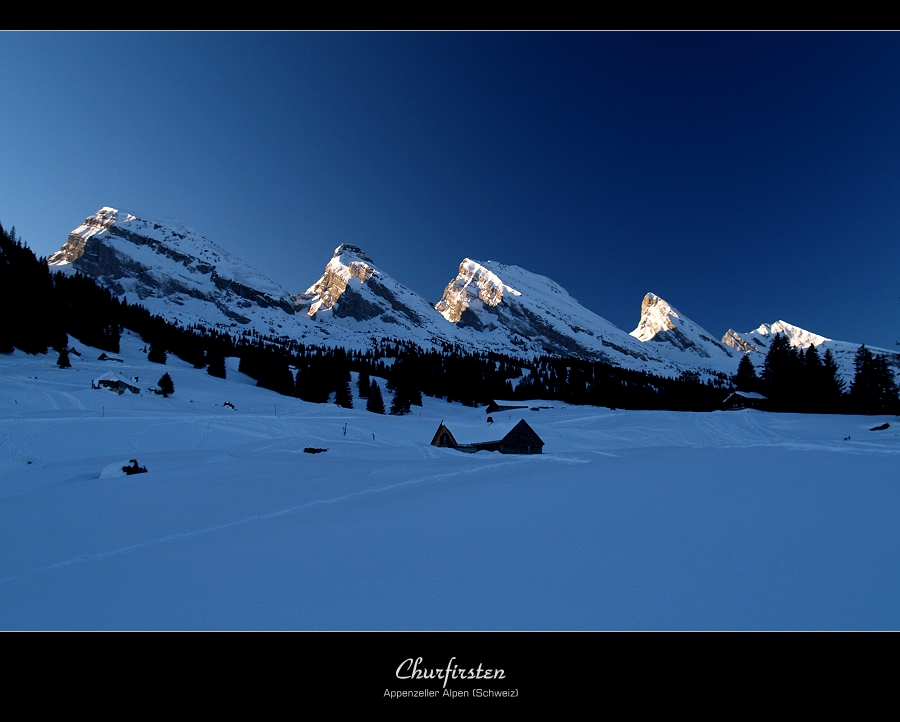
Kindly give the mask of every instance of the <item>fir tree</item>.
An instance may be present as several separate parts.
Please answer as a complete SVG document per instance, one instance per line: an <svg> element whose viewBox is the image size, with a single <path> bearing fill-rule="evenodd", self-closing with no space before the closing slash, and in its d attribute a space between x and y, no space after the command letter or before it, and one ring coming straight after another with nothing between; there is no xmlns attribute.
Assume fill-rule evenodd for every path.
<svg viewBox="0 0 900 722"><path fill-rule="evenodd" d="M826 349L823 361L823 371L822 391L824 398L824 409L829 412L833 413L839 411L842 400L846 390L846 385L843 379L839 368L832 354L830 349Z"/></svg>
<svg viewBox="0 0 900 722"><path fill-rule="evenodd" d="M270 352L261 357L262 362L259 369L259 376L257 380L257 386L275 391L281 394L290 396L294 394L295 386L295 379L290 369L287 359L281 353Z"/></svg>
<svg viewBox="0 0 900 722"><path fill-rule="evenodd" d="M71 368L71 363L69 357L68 349L64 348L60 352L56 363L59 368L63 369L67 368Z"/></svg>
<svg viewBox="0 0 900 722"><path fill-rule="evenodd" d="M380 387L376 380L372 378L366 405L366 410L374 413L383 414L386 412Z"/></svg>
<svg viewBox="0 0 900 722"><path fill-rule="evenodd" d="M224 356L220 354L209 353L207 356L208 364L207 373L211 376L224 379L226 378L226 369Z"/></svg>
<svg viewBox="0 0 900 722"><path fill-rule="evenodd" d="M850 398L855 412L864 414L887 413L895 411L898 404L898 390L893 374L882 355L875 355L863 345L857 351L854 362L855 370L855 375L850 391Z"/></svg>
<svg viewBox="0 0 900 722"><path fill-rule="evenodd" d="M802 374L800 392L801 411L819 413L822 409L824 401L824 367L815 345L811 343L803 355Z"/></svg>
<svg viewBox="0 0 900 722"><path fill-rule="evenodd" d="M156 341L151 341L150 350L147 357L150 362L162 364L166 364L167 360L167 353L165 347Z"/></svg>
<svg viewBox="0 0 900 722"><path fill-rule="evenodd" d="M174 384L169 374L165 373L159 380L157 383L160 391L165 399L170 395L174 394Z"/></svg>
<svg viewBox="0 0 900 722"><path fill-rule="evenodd" d="M371 387L371 382L369 373L366 371L361 371L359 374L357 386L358 386L358 394L360 398L367 398Z"/></svg>
<svg viewBox="0 0 900 722"><path fill-rule="evenodd" d="M406 387L399 387L396 391L392 400L389 413L392 415L404 415L410 413L411 399L411 391Z"/></svg>
<svg viewBox="0 0 900 722"><path fill-rule="evenodd" d="M733 382L738 390L749 392L754 392L758 389L759 380L756 373L756 370L748 354L744 354L741 359L738 366L737 372L733 378Z"/></svg>
<svg viewBox="0 0 900 722"><path fill-rule="evenodd" d="M339 406L345 408L353 408L352 394L349 381L339 382L337 386L334 403Z"/></svg>
<svg viewBox="0 0 900 722"><path fill-rule="evenodd" d="M796 387L799 380L801 365L797 355L792 348L789 340L785 334L777 333L773 339L766 357L762 377L765 384L765 394L769 400L770 408L783 411L788 410L796 406Z"/></svg>

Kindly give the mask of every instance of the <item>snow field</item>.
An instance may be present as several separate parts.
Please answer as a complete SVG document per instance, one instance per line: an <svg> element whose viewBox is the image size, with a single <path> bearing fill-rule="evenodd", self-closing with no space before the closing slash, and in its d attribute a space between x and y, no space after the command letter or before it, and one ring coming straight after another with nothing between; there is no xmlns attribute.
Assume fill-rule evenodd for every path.
<svg viewBox="0 0 900 722"><path fill-rule="evenodd" d="M431 399L407 417L369 415L358 397L352 410L303 402L257 388L228 360L228 380L216 379L171 356L166 366L147 363L139 338L122 336L122 364L96 361L100 352L78 344L72 370L56 369L54 355L0 357L0 629L598 629L895 628L900 627L899 424L893 418L764 414L755 411L696 414L573 407L493 414L498 423L524 416L546 443L543 456L469 455L428 445L441 419L458 437L494 439L483 411ZM141 397L90 389L90 380L109 370L140 379ZM148 474L100 478L104 469L135 457ZM175 395L167 399L145 392L166 371L175 381ZM302 452L307 445L329 449L320 455ZM893 425L884 432L867 431L886 420Z"/></svg>

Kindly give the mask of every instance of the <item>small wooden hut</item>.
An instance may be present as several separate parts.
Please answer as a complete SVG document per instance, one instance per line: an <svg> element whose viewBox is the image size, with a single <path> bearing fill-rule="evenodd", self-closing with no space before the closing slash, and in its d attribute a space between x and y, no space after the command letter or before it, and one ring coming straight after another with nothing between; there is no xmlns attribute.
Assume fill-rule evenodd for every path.
<svg viewBox="0 0 900 722"><path fill-rule="evenodd" d="M748 408L764 410L767 402L766 396L753 392L735 391L723 401L723 408L726 410L736 410Z"/></svg>
<svg viewBox="0 0 900 722"><path fill-rule="evenodd" d="M459 446L452 433L444 424L442 420L431 442L431 445L442 447L456 448Z"/></svg>
<svg viewBox="0 0 900 722"><path fill-rule="evenodd" d="M133 394L140 395L140 388L130 383L114 373L107 373L92 381L92 389L107 389L121 395L127 391Z"/></svg>
<svg viewBox="0 0 900 722"><path fill-rule="evenodd" d="M452 448L469 453L474 453L478 451L498 451L503 454L541 454L544 444L542 440L526 421L520 420L513 426L498 440L482 441L460 444L442 421L431 443L436 446ZM498 428L496 424L491 427L493 431Z"/></svg>

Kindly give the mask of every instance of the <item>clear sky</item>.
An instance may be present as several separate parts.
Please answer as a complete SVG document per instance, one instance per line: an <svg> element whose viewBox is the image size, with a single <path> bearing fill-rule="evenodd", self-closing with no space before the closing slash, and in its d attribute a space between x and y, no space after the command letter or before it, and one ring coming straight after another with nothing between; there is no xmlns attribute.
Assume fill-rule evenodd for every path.
<svg viewBox="0 0 900 722"><path fill-rule="evenodd" d="M514 264L555 279L587 307L629 332L637 325L643 295L651 290L718 337L730 327L742 332L781 319L833 338L895 349L900 333L900 34L881 33L0 33L0 222L19 233L42 256L59 249L72 228L103 205L184 222L296 294L315 282L338 243L360 245L381 268L435 302L464 257Z"/></svg>

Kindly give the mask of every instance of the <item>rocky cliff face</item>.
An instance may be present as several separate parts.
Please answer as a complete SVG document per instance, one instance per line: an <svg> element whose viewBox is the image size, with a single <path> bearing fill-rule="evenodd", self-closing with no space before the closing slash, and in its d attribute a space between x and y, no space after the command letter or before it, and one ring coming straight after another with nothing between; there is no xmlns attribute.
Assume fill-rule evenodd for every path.
<svg viewBox="0 0 900 722"><path fill-rule="evenodd" d="M447 285L441 300L434 307L451 323L459 323L463 326L472 325L477 327L481 324L473 314L466 314L472 301L478 301L492 309L502 302L505 292L514 296L522 295L517 291L507 286L492 272L479 263L467 258L460 264L457 277Z"/></svg>
<svg viewBox="0 0 900 722"><path fill-rule="evenodd" d="M447 334L452 335L452 328L445 323L426 300L379 269L368 255L355 245L343 244L335 250L320 279L303 293L292 297L297 311L318 322L331 333L348 332L369 334L374 337L402 335L418 343L427 342L432 336L447 341Z"/></svg>
<svg viewBox="0 0 900 722"><path fill-rule="evenodd" d="M313 316L321 309L332 309L346 291L351 278L356 278L362 283L369 281L375 272L371 259L355 246L344 244L336 249L333 257L326 266L325 273L305 294L311 297L307 309L308 316ZM373 317L362 309L355 309L348 314L362 320ZM340 307L345 307L348 299Z"/></svg>
<svg viewBox="0 0 900 722"><path fill-rule="evenodd" d="M683 358L694 356L720 368L725 373L734 366L738 355L721 343L717 341L704 329L682 314L663 299L652 293L647 293L642 301L641 316L637 327L631 332L631 336L643 342L654 344L665 354L672 358L679 356Z"/></svg>
<svg viewBox="0 0 900 722"><path fill-rule="evenodd" d="M249 324L256 319L266 328L295 312L290 296L279 286L199 234L179 224L149 220L105 206L71 232L62 248L47 261L51 269L67 272L78 271L93 278L120 297L142 304L157 312L173 311L169 315L188 323L201 321L211 325Z"/></svg>
<svg viewBox="0 0 900 722"><path fill-rule="evenodd" d="M441 299L435 307L445 319L454 323L466 338L481 339L480 343L494 350L510 353L565 355L604 361L628 368L651 370L658 373L678 374L681 370L677 362L662 357L654 347L641 343L605 319L584 308L563 288L552 280L521 268L492 261L481 262L466 258L460 265L457 276L447 286Z"/></svg>

